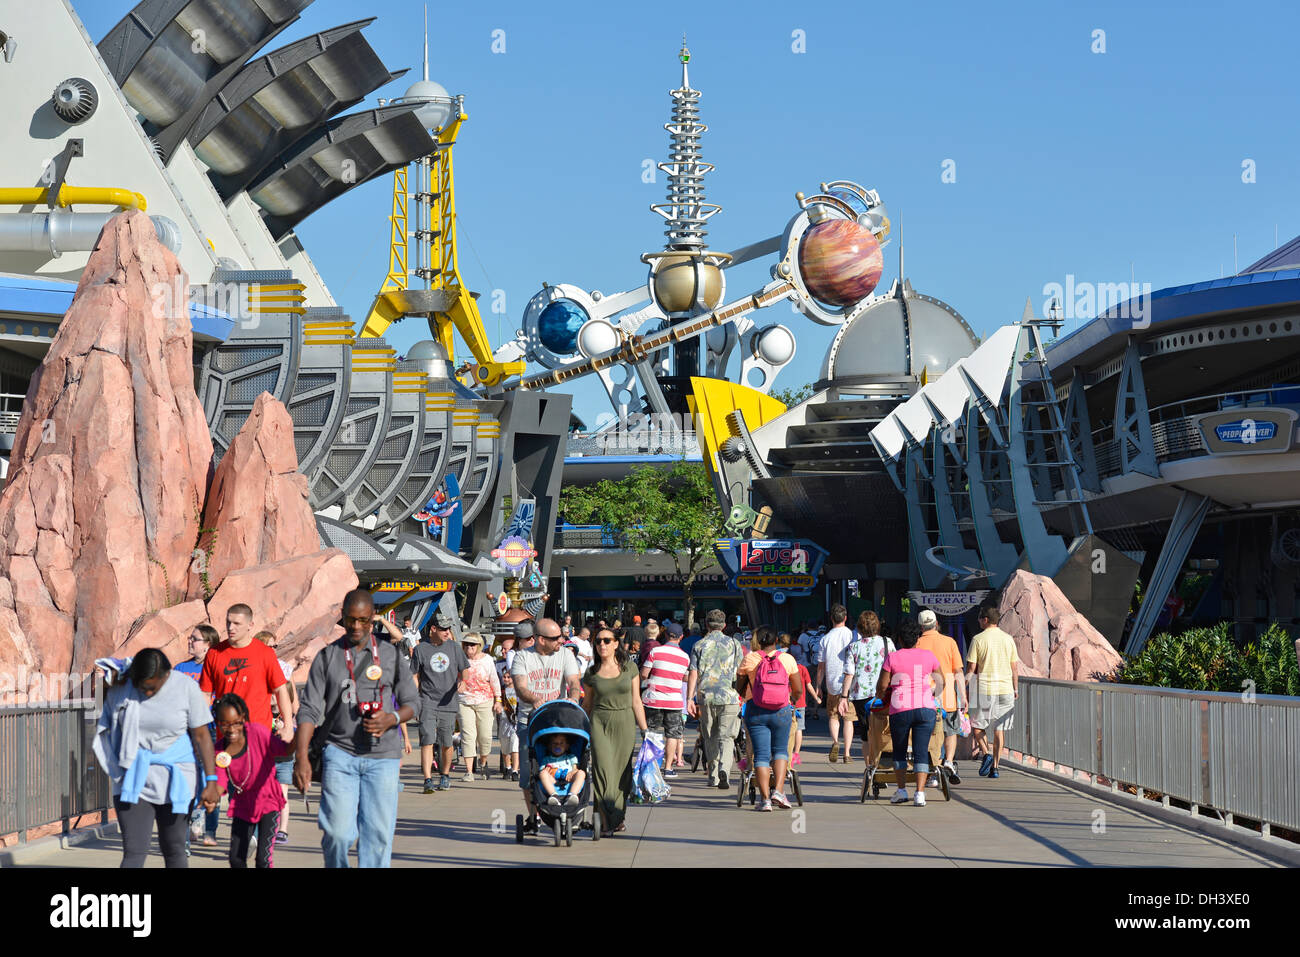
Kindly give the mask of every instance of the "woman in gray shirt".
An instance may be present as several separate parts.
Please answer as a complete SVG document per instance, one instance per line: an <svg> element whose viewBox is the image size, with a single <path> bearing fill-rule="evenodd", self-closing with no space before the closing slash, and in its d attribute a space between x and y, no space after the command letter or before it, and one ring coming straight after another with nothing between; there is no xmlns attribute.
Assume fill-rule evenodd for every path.
<svg viewBox="0 0 1300 957"><path fill-rule="evenodd" d="M219 800L212 742L208 729L212 717L206 696L188 676L174 672L162 651L151 648L137 653L122 679L107 692L94 743L94 754L111 779L117 817L123 840L123 868L143 868L156 820L165 867L187 867L186 836L191 801L196 789L195 753L203 764L206 784L199 801L211 811Z"/></svg>

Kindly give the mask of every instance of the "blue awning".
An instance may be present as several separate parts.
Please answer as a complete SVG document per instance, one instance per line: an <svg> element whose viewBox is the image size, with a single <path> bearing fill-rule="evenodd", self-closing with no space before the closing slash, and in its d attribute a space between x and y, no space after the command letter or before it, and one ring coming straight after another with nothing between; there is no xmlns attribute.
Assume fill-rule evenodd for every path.
<svg viewBox="0 0 1300 957"><path fill-rule="evenodd" d="M59 322L70 307L78 284L72 281L43 279L31 277L0 274L0 313L29 317L38 321ZM191 324L196 338L223 342L234 328L235 320L222 311L200 303L191 303Z"/></svg>

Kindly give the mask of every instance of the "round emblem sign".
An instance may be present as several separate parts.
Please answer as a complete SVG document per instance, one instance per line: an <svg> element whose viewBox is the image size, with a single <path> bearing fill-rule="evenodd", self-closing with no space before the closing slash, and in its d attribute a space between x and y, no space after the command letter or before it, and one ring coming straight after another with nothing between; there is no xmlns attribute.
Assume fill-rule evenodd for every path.
<svg viewBox="0 0 1300 957"><path fill-rule="evenodd" d="M509 600L507 595L504 592L498 596L497 603L499 614L504 615L509 607Z"/></svg>
<svg viewBox="0 0 1300 957"><path fill-rule="evenodd" d="M221 768L227 768L231 763L232 759L230 754L224 750L216 754L215 759L215 764Z"/></svg>

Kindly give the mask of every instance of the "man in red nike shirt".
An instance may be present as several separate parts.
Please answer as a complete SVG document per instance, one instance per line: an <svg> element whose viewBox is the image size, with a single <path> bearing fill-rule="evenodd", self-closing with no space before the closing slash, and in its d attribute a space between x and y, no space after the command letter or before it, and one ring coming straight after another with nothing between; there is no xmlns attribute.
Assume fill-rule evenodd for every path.
<svg viewBox="0 0 1300 957"><path fill-rule="evenodd" d="M293 714L286 680L273 650L253 638L252 611L246 604L234 604L226 612L226 640L211 648L204 660L200 688L216 699L231 693L239 695L247 704L251 721L272 729L271 701L276 700L280 715ZM290 721L280 732L281 739L289 741L293 740L293 729Z"/></svg>

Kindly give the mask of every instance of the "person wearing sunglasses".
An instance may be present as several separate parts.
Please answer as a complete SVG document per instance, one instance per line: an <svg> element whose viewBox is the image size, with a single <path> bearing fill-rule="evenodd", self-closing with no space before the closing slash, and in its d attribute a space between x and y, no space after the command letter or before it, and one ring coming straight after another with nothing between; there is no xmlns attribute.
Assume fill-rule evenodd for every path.
<svg viewBox="0 0 1300 957"><path fill-rule="evenodd" d="M520 742L528 741L527 722L536 706L565 696L574 700L580 697L579 669L573 653L564 647L560 624L549 618L541 618L536 623L536 647L516 649L510 672L517 701L517 732ZM534 832L538 826L532 802L528 762L521 762L519 781L527 809L527 829Z"/></svg>
<svg viewBox="0 0 1300 957"><path fill-rule="evenodd" d="M637 741L637 730L645 732L647 728L646 716L640 693L640 676L637 668L611 630L603 629L597 632L593 645L595 658L581 680L586 693L581 702L591 721L593 805L601 816L603 833L616 833L626 830L625 818L627 801L633 789L633 759Z"/></svg>

